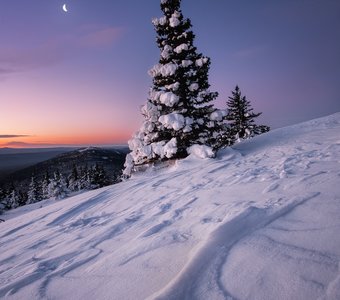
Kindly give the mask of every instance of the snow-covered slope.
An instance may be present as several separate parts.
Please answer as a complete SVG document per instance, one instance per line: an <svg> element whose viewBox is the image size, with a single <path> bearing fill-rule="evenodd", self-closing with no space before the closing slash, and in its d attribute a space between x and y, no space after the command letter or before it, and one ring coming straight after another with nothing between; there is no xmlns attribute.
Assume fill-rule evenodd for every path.
<svg viewBox="0 0 340 300"><path fill-rule="evenodd" d="M340 299L340 113L331 116L276 130L222 151L216 159L201 160L191 156L167 168L145 172L123 183L83 194L13 217L0 225L0 298L19 299L234 299Z"/></svg>

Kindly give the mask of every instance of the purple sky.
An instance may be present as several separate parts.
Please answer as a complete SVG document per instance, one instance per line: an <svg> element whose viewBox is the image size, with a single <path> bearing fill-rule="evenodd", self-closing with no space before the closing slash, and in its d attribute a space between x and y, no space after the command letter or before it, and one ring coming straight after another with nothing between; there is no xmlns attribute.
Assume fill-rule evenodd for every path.
<svg viewBox="0 0 340 300"><path fill-rule="evenodd" d="M151 82L147 72L159 59L159 52L155 42L155 33L150 19L161 15L158 0L68 0L1 0L0 8L0 147L14 142L44 144L96 144L125 142L140 125L142 118L138 108L145 103ZM260 121L275 128L340 111L340 1L336 0L208 0L182 0L182 9L184 16L192 20L198 50L212 59L210 76L211 90L221 93L216 105L221 108L237 83L256 110L264 113ZM61 7L65 2L70 12L64 13Z"/></svg>

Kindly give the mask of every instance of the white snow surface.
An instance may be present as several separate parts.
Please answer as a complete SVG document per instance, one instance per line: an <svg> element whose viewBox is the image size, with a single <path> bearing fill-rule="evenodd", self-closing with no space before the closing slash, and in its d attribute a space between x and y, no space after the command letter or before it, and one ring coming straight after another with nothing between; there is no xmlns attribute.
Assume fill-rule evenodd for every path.
<svg viewBox="0 0 340 300"><path fill-rule="evenodd" d="M210 119L213 121L222 121L225 116L227 115L227 111L225 110L220 109L216 109L212 114L211 112Z"/></svg>
<svg viewBox="0 0 340 300"><path fill-rule="evenodd" d="M160 93L160 102L165 105L171 107L179 101L179 96L171 92Z"/></svg>
<svg viewBox="0 0 340 300"><path fill-rule="evenodd" d="M184 43L178 46L174 49L174 52L179 53L181 53L183 51L187 51L189 48L190 47L186 44Z"/></svg>
<svg viewBox="0 0 340 300"><path fill-rule="evenodd" d="M159 75L161 75L164 77L166 77L174 75L178 67L176 64L172 63L169 63L164 65L160 64L157 64L152 67L148 72L151 77L155 77Z"/></svg>
<svg viewBox="0 0 340 300"><path fill-rule="evenodd" d="M161 16L163 17L158 18L160 19L156 18L152 19L152 21L153 25L157 26L159 25L163 26L165 25L167 20L166 16Z"/></svg>
<svg viewBox="0 0 340 300"><path fill-rule="evenodd" d="M207 63L208 59L206 57L202 57L202 58L196 60L196 66L201 67L206 63Z"/></svg>
<svg viewBox="0 0 340 300"><path fill-rule="evenodd" d="M188 153L195 157L203 159L215 157L215 154L212 148L206 145L202 145L194 144L196 145L192 145L188 150Z"/></svg>
<svg viewBox="0 0 340 300"><path fill-rule="evenodd" d="M198 159L191 155L186 159L170 163L168 167L153 167L122 183L78 195L64 200L42 202L11 211L0 217L7 221L0 224L0 298L5 299L225 299L340 299L340 113L326 117L272 131L219 152L214 159Z"/></svg>
<svg viewBox="0 0 340 300"><path fill-rule="evenodd" d="M200 86L196 83L192 83L189 87L188 89L193 92L194 91L196 91L199 87Z"/></svg>
<svg viewBox="0 0 340 300"><path fill-rule="evenodd" d="M159 122L162 123L165 128L173 129L173 130L177 131L181 129L185 126L185 119L183 116L183 115L176 113L171 113L169 114L160 116L159 118Z"/></svg>
<svg viewBox="0 0 340 300"><path fill-rule="evenodd" d="M187 67L193 64L194 63L190 60L182 60L182 67Z"/></svg>
<svg viewBox="0 0 340 300"><path fill-rule="evenodd" d="M162 51L161 54L162 58L167 59L170 57L170 53L172 52L172 47L168 45L165 45L165 46Z"/></svg>
<svg viewBox="0 0 340 300"><path fill-rule="evenodd" d="M154 153L162 158L166 157L167 158L171 158L177 151L177 142L176 138L172 138L171 140L166 143L163 141L155 143L152 143L151 145L153 153Z"/></svg>
<svg viewBox="0 0 340 300"><path fill-rule="evenodd" d="M176 11L176 12L172 14L171 18L169 19L170 27L176 27L180 24L180 20L178 18L180 17L180 13Z"/></svg>

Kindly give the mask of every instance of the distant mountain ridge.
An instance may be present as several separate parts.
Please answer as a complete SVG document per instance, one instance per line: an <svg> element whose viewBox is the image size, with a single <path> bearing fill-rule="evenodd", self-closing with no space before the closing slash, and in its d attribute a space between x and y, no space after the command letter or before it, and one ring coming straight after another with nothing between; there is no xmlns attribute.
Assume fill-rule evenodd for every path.
<svg viewBox="0 0 340 300"><path fill-rule="evenodd" d="M97 163L103 166L105 171L109 174L111 178L118 176L123 166L128 149L123 147L115 148L85 147L59 154L53 157L33 165L14 172L1 181L0 183L5 184L10 182L14 182L18 183L23 181L28 182L33 174L35 176L39 179L43 177L47 173L52 174L58 170L65 176L69 175L71 173L73 165L79 167L92 166Z"/></svg>
<svg viewBox="0 0 340 300"><path fill-rule="evenodd" d="M10 174L14 172L28 167L38 163L52 158L60 154L71 151L78 148L71 148L59 147L57 148L4 148L0 148L0 181L6 177Z"/></svg>
<svg viewBox="0 0 340 300"><path fill-rule="evenodd" d="M0 179L0 189L6 192L7 196L14 189L19 198L19 205L25 204L27 200L27 193L29 189L29 185L33 177L36 182L42 184L43 179L47 177L51 179L56 174L62 175L65 180L68 188L68 180L71 174L76 168L78 172L87 172L95 167L100 169L103 174L105 174L105 185L109 184L113 184L120 181L120 179L126 155L129 151L127 147L108 148L90 147L85 147L62 153L58 153L53 157L16 171ZM50 154L54 154L53 150ZM89 189L95 188L94 186Z"/></svg>

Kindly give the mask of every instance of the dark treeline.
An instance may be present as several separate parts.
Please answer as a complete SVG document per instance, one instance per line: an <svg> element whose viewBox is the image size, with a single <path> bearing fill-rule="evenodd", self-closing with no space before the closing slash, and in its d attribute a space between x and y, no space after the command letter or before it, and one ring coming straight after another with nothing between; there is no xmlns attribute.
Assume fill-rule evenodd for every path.
<svg viewBox="0 0 340 300"><path fill-rule="evenodd" d="M78 167L74 164L70 174L66 175L58 170L51 174L47 173L41 176L32 175L29 185L23 186L16 186L12 183L5 188L0 188L0 213L6 210L16 208L23 205L35 203L47 199L62 199L67 197L71 194L76 192L97 189L120 181L120 176L118 176L114 179L110 178L105 171L103 165L96 164L90 167L86 165L82 167Z"/></svg>

